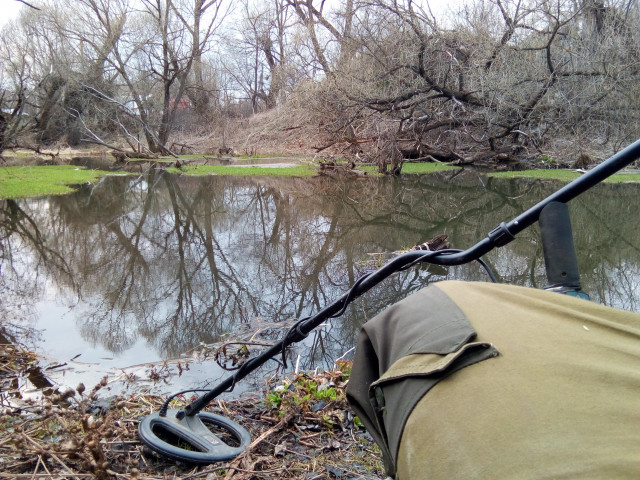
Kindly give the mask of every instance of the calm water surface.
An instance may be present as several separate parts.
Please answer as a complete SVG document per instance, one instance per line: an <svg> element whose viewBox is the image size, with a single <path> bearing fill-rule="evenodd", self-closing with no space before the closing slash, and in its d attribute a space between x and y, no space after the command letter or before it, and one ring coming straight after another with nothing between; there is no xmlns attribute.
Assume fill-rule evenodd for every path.
<svg viewBox="0 0 640 480"><path fill-rule="evenodd" d="M487 232L502 221L509 221L562 185L538 180L496 180L470 171L395 179L247 179L216 177L193 178L157 173L145 177L107 178L70 196L0 202L0 313L3 337L26 345L44 356L45 375L61 383L74 386L80 381L92 386L105 374L118 379L112 390L123 390L133 382L161 392L212 385L225 374L213 357L213 344L261 330L258 343L278 338L282 330L264 330L267 325L312 314L344 293L360 275L375 268L393 252L421 243L441 233L447 234L452 248L467 248L486 236ZM583 285L593 301L633 311L640 311L640 185L600 185L569 204ZM476 264L456 268L420 267L394 276L354 302L344 315L319 328L288 355L302 370L328 366L341 357L349 358L360 326L379 311L431 282L446 279L489 280ZM543 288L546 281L538 228L533 227L519 234L517 240L485 257L503 282ZM260 379L278 366L273 362L257 375Z"/></svg>

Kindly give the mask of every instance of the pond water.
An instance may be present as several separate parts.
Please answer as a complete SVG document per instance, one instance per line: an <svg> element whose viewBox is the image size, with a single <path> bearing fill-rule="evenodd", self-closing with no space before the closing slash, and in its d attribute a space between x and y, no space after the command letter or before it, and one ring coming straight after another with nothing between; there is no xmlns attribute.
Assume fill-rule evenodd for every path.
<svg viewBox="0 0 640 480"><path fill-rule="evenodd" d="M314 313L343 294L359 276L375 268L395 251L414 246L444 232L453 248L467 248L486 236L495 225L512 219L560 187L560 183L536 180L500 180L469 171L400 178L340 180L325 178L299 179L251 179L224 177L183 177L157 172L138 177L108 177L69 196L0 202L0 316L3 336L44 356L44 375L71 387L82 381L90 387L109 374L114 392L124 390L132 383L165 393L184 388L211 386L227 374L217 363L212 346L238 336L261 344L276 339L293 319ZM640 186L631 184L600 185L569 203L583 286L593 301L633 311L640 311ZM489 280L477 265L448 268L422 266L393 276L354 302L341 317L328 322L289 352L289 372L296 364L301 371L331 366L337 358L350 358L360 326L379 311L429 283L444 279ZM546 283L540 233L535 225L518 235L517 240L485 257L502 282L542 288ZM271 361L256 375L259 380L279 366Z"/></svg>

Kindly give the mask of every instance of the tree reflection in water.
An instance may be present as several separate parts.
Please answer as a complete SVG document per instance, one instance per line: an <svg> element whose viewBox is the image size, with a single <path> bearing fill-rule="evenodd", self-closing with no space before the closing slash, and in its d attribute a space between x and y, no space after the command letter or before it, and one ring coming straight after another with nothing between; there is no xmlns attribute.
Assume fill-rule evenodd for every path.
<svg viewBox="0 0 640 480"><path fill-rule="evenodd" d="M559 187L555 182L490 179L471 172L392 179L248 179L217 177L182 177L155 172L144 178L108 178L69 197L0 202L2 321L16 329L27 323L50 331L56 328L55 314L45 315L38 306L47 296L71 311L78 329L88 350L97 345L117 356L142 345L158 359L174 358L202 343L212 343L256 319L278 322L311 314L342 295L362 273L376 267L378 259L446 232L453 248L467 248L485 236L492 227L514 217ZM638 236L638 185L601 185L570 203L574 233L584 287L595 301L635 311L640 308L640 240ZM293 354L304 352L301 369L329 365L354 346L359 326L382 309L432 281L448 278L489 280L476 265L448 269L424 266L396 275L357 300L342 317L317 330ZM503 282L539 287L546 283L538 230L532 227L519 235L518 240L486 256Z"/></svg>

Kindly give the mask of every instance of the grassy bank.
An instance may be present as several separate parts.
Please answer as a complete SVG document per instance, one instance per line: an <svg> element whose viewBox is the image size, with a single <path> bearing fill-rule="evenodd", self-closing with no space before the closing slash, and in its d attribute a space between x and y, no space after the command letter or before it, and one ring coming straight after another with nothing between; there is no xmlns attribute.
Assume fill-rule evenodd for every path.
<svg viewBox="0 0 640 480"><path fill-rule="evenodd" d="M166 169L170 173L197 176L216 175L239 176L268 177L309 177L317 174L317 170L315 166L308 164L291 165L287 164L287 166L261 166L257 165L243 166L209 165L191 165L183 166L179 168L173 167Z"/></svg>
<svg viewBox="0 0 640 480"><path fill-rule="evenodd" d="M401 172L403 174L411 175L424 174L429 174L447 171L452 171L459 170L461 167L450 165L445 163L425 162L409 162L403 164ZM366 165L359 168L371 174L375 174L378 173L378 167Z"/></svg>
<svg viewBox="0 0 640 480"><path fill-rule="evenodd" d="M113 174L113 172L94 170L88 170L81 167L69 165L57 165L55 166L32 166L24 167L14 166L0 168L0 199L50 196L51 195L62 195L74 192L73 186L96 182L100 177Z"/></svg>
<svg viewBox="0 0 640 480"><path fill-rule="evenodd" d="M542 169L540 170L508 171L502 172L492 172L487 175L499 178L528 178L550 180L555 180L569 183L583 174L574 170L552 169ZM606 183L640 183L640 174L636 173L619 173L612 176L605 180Z"/></svg>
<svg viewBox="0 0 640 480"><path fill-rule="evenodd" d="M102 176L128 173L124 172L117 173L99 170L92 170L70 165L57 165L53 166L9 166L0 168L0 199L14 198L39 197L53 195L62 195L72 193L75 186L95 182ZM318 168L316 164L293 159L291 163L276 163L265 165L209 165L196 163L196 155L179 157L181 165L177 168L175 159L167 159L166 163L159 163L167 172L182 175L200 176L215 175L253 177L311 177L318 174ZM531 178L569 182L582 175L574 170L545 169L539 170L492 172L487 175L500 178ZM402 175L422 175L455 170L460 168L448 164L428 162L424 163L404 163L402 170ZM636 173L615 174L607 179L607 183L640 182L640 174ZM366 165L358 168L373 176L377 176L377 167Z"/></svg>

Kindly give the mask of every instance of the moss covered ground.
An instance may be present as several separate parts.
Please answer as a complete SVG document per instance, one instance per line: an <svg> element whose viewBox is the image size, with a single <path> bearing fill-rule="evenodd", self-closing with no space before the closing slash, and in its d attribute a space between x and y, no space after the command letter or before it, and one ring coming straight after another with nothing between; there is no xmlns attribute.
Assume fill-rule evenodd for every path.
<svg viewBox="0 0 640 480"><path fill-rule="evenodd" d="M51 166L12 166L0 168L0 199L14 198L37 197L68 194L74 191L73 186L96 182L101 176L114 174L111 172L87 169L70 165L53 165Z"/></svg>
<svg viewBox="0 0 640 480"><path fill-rule="evenodd" d="M459 170L461 167L450 165L445 163L425 162L409 162L403 164L401 172L403 174L413 175L420 174L428 174L446 171ZM362 166L361 169L369 173L374 174L378 172L378 166Z"/></svg>
<svg viewBox="0 0 640 480"><path fill-rule="evenodd" d="M488 174L491 176L501 178L529 178L561 181L566 182L570 182L584 174L574 170L552 169L542 169L540 170L530 170L516 171L494 172ZM640 174L636 173L622 173L615 174L604 181L607 183L626 183L624 182L640 183Z"/></svg>
<svg viewBox="0 0 640 480"><path fill-rule="evenodd" d="M0 199L38 197L72 193L76 186L95 182L104 175L127 174L125 170L118 172L86 169L82 167L70 165L31 165L29 166L8 166L0 167ZM276 163L269 165L214 165L202 164L203 155L185 155L179 157L177 167L175 159L141 160L131 162L141 165L143 161L174 174L199 176L218 175L253 177L310 177L318 174L318 165L293 158L290 163ZM487 175L502 178L532 178L570 182L582 174L574 170L552 169L492 172ZM428 162L420 163L407 162L403 165L402 175L417 175L456 170L460 168L449 164ZM640 173L625 173L611 176L606 182L611 183L633 182L640 183ZM367 165L357 168L374 177L377 173L377 166Z"/></svg>
<svg viewBox="0 0 640 480"><path fill-rule="evenodd" d="M170 173L199 176L212 175L247 176L262 177L307 177L316 175L317 171L316 167L310 164L298 164L300 165L280 166L274 166L270 167L257 165L245 166L205 165L191 165L183 166L179 168L173 167L166 169Z"/></svg>

